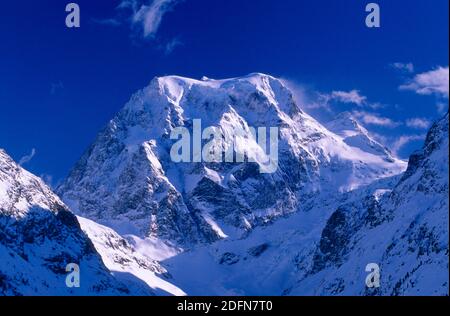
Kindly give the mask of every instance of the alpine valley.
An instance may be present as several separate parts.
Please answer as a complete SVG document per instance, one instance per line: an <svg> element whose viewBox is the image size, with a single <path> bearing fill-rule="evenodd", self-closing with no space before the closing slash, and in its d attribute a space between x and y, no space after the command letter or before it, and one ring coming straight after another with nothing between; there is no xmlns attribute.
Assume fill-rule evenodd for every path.
<svg viewBox="0 0 450 316"><path fill-rule="evenodd" d="M203 79L197 80L174 76L154 78L147 87L137 92L98 135L60 186L53 192L42 180L26 171L0 149L0 294L7 295L448 295L448 224L448 113L430 127L421 150L414 152L407 162L399 159L373 137L351 113L343 113L324 125L303 111L283 81L264 74L255 73L244 77L221 80ZM172 145L171 132L178 127L193 128L193 121L199 119L206 126L212 126L224 135L235 135L238 130L248 131L250 127L278 127L278 169L272 173L260 173L265 164L258 159L241 162L174 162L170 155ZM253 138L239 137L233 149L234 156L264 150ZM80 270L80 287L66 287L66 265L76 263ZM377 264L380 270L380 287L367 287L367 264Z"/></svg>

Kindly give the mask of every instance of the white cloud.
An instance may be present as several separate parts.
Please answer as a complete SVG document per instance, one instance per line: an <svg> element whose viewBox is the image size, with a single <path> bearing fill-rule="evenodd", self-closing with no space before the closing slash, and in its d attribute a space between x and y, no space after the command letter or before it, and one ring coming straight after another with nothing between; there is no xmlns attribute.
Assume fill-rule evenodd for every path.
<svg viewBox="0 0 450 316"><path fill-rule="evenodd" d="M353 115L359 120L364 123L370 125L374 125L392 128L394 128L400 125L401 125L401 123L393 121L392 119L385 117L379 115L379 114L375 113L371 113L363 111L352 111Z"/></svg>
<svg viewBox="0 0 450 316"><path fill-rule="evenodd" d="M367 97L361 94L360 91L354 89L349 91L333 91L329 94L323 94L322 96L324 101L327 103L330 101L334 101L342 103L350 104L354 104L358 106L373 109L377 109L385 107L382 103L376 102L368 102Z"/></svg>
<svg viewBox="0 0 450 316"><path fill-rule="evenodd" d="M31 161L35 155L36 153L36 151L34 147L29 155L27 155L23 156L19 161L19 165L21 166Z"/></svg>
<svg viewBox="0 0 450 316"><path fill-rule="evenodd" d="M163 47L165 54L167 55L171 54L176 47L184 45L182 44L184 43L177 38L174 38L166 43Z"/></svg>
<svg viewBox="0 0 450 316"><path fill-rule="evenodd" d="M144 38L154 38L162 21L164 15L173 8L176 3L181 2L178 0L154 0L150 1L132 0L123 0L118 7L118 9L122 9L131 10L131 17L130 19L131 25L139 30Z"/></svg>
<svg viewBox="0 0 450 316"><path fill-rule="evenodd" d="M322 109L328 112L331 112L331 109L328 103L329 98L327 94L322 94L314 90L313 87L299 83L294 80L283 78L281 80L284 85L290 90L296 103L300 108L305 109Z"/></svg>
<svg viewBox="0 0 450 316"><path fill-rule="evenodd" d="M347 92L345 91L332 91L332 92L329 96L331 100L335 100L344 103L352 103L361 106L365 103L367 99L366 97L361 95L358 90L352 90Z"/></svg>
<svg viewBox="0 0 450 316"><path fill-rule="evenodd" d="M403 147L407 144L413 141L416 141L425 139L425 135L402 135L395 141L394 142L391 147L392 152L397 156L398 156L398 153L402 147Z"/></svg>
<svg viewBox="0 0 450 316"><path fill-rule="evenodd" d="M427 129L431 124L432 123L428 120L424 118L412 118L406 120L406 126L413 128L420 129Z"/></svg>
<svg viewBox="0 0 450 316"><path fill-rule="evenodd" d="M386 105L379 102L374 102L376 103L367 103L367 106L370 108L376 110L374 109L378 109L386 107Z"/></svg>
<svg viewBox="0 0 450 316"><path fill-rule="evenodd" d="M414 65L411 63L406 63L397 62L390 64L391 67L400 71L409 73L413 73L414 71Z"/></svg>
<svg viewBox="0 0 450 316"><path fill-rule="evenodd" d="M361 94L360 91L355 89L347 91L339 90L334 90L328 93L321 92L308 85L301 84L292 79L281 78L283 84L292 92L297 103L302 108L315 110L322 109L330 113L334 112L333 108L336 106L336 103L342 103L351 105L355 105L359 107L374 110L386 107L388 105L378 102L369 102L367 97ZM342 109L338 109L337 110L342 111Z"/></svg>
<svg viewBox="0 0 450 316"><path fill-rule="evenodd" d="M429 95L433 94L441 96L448 98L449 94L449 66L445 67L438 67L437 69L422 73L418 74L412 79L407 83L399 87L400 90L409 90L414 91L418 94L423 95Z"/></svg>
<svg viewBox="0 0 450 316"><path fill-rule="evenodd" d="M44 182L47 185L51 188L53 189L54 188L53 185L53 177L51 175L45 174L41 174L40 177Z"/></svg>

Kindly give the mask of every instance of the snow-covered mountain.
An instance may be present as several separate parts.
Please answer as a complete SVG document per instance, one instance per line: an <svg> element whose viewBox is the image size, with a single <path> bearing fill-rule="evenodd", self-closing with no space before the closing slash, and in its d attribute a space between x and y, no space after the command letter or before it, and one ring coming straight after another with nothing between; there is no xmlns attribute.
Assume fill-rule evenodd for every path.
<svg viewBox="0 0 450 316"><path fill-rule="evenodd" d="M191 295L411 295L449 295L448 274L449 225L448 202L448 114L431 128L422 149L411 156L407 171L403 174L375 181L368 185L334 198L320 201L307 212L298 212L267 226L255 228L247 238L225 240L184 253L166 260L164 264L173 275L174 283ZM380 267L380 288L366 288L366 265L375 263Z"/></svg>
<svg viewBox="0 0 450 316"><path fill-rule="evenodd" d="M204 79L200 81L174 76L154 78L148 87L138 91L101 133L76 165L58 192L75 213L113 228L122 234L161 239L189 248L198 243L210 243L223 238L239 236L280 216L302 210L308 211L319 197L322 199L354 189L378 179L401 173L406 167L406 163L391 156L386 152L380 153L374 149L376 144L361 126L361 130L367 138L360 142L352 142L332 132L301 110L294 100L291 92L278 79L262 74L251 74L244 77L222 80ZM264 166L259 162L227 163L198 162L194 163L174 163L170 157L170 150L175 141L169 138L172 130L180 125L192 130L194 119L201 119L202 128L213 126L225 135L235 135L238 130L247 130L251 127L279 127L279 145L278 168L275 173L259 173ZM263 149L251 138L241 138L234 149L234 155L242 154L250 148L256 152Z"/></svg>
<svg viewBox="0 0 450 316"><path fill-rule="evenodd" d="M389 149L375 140L363 126L357 120L351 112L342 112L336 116L333 120L324 125L331 131L340 136L347 145L358 148L366 152L383 157L387 161L393 162L395 159Z"/></svg>
<svg viewBox="0 0 450 316"><path fill-rule="evenodd" d="M396 158L382 145L349 113L343 113L324 126L303 111L280 80L264 74L251 74L244 77L222 80L196 80L174 76L154 78L148 87L138 91L98 136L57 191L61 200L38 178L25 171L0 149L0 294L50 294L211 295L448 295L448 114L430 129L422 150L415 152L407 163ZM250 127L279 127L277 169L274 173L260 173L265 164L256 153L265 151L253 138L239 136L233 154L253 153L256 162L210 162L178 163L171 160L170 151L176 141L169 136L180 125L191 131L198 118L204 128L212 126L224 135L232 135L241 130L249 131ZM65 286L65 265L70 262L80 263L82 288L70 289ZM370 262L380 266L380 288L367 288L365 268Z"/></svg>
<svg viewBox="0 0 450 316"><path fill-rule="evenodd" d="M391 188L376 191L360 200L343 204L331 215L321 235L321 239L313 256L313 263L309 273L300 280L291 294L313 294L330 295L334 294L369 295L448 295L449 243L449 142L448 137L449 119L448 114L433 125L427 135L423 149L411 155L407 170L396 184ZM376 263L380 268L381 283L379 288L370 289L362 286L367 273L363 269L368 263Z"/></svg>
<svg viewBox="0 0 450 316"><path fill-rule="evenodd" d="M121 282L117 281L106 268L92 243L82 231L76 218L53 192L38 178L18 166L4 151L0 148L0 295L123 295L130 294L130 290ZM66 278L71 271L66 272L66 266L71 263L78 264L80 271L80 288L66 286ZM136 294L150 294L149 290L138 290L134 288Z"/></svg>

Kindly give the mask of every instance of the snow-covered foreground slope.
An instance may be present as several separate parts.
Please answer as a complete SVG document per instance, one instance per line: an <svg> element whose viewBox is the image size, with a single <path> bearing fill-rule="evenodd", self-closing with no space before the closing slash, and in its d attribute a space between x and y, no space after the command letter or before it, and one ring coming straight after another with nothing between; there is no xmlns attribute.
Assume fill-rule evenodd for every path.
<svg viewBox="0 0 450 316"><path fill-rule="evenodd" d="M81 227L91 240L102 258L105 265L116 277L125 281L131 277L135 283L135 278L140 279L153 289L156 295L186 295L183 291L170 283L171 277L169 273L157 261L150 257L153 253L141 250L111 229L84 218L78 217Z"/></svg>
<svg viewBox="0 0 450 316"><path fill-rule="evenodd" d="M316 248L320 241L322 232L329 218L338 205L351 201L358 201L372 192L392 187L400 176L396 176L378 181L369 186L344 194L325 199L318 199L309 211L305 212L301 211L279 219L270 225L255 228L246 238L230 239L221 240L211 245L198 247L192 251L185 252L161 262L172 274L174 284L182 288L189 295L289 295L292 287L311 267Z"/></svg>
<svg viewBox="0 0 450 316"><path fill-rule="evenodd" d="M319 201L309 212L299 212L265 227L258 227L245 239L225 240L173 257L163 262L174 278L174 283L182 288L190 295L407 295L448 295L448 223L448 114L435 124L429 132L422 150L412 155L405 174L375 181L370 185L330 199ZM365 280L368 274L365 270L368 263L376 263L380 268L380 288L367 288Z"/></svg>
<svg viewBox="0 0 450 316"><path fill-rule="evenodd" d="M136 93L126 105L99 135L74 168L58 192L75 213L110 227L122 234L156 238L188 248L200 243L210 243L223 238L241 236L254 228L267 223L280 216L310 209L320 195L321 199L353 189L379 179L401 173L407 167L404 162L370 148L352 144L341 136L334 134L301 110L294 100L290 91L278 79L262 74L252 74L245 77L223 80L196 80L173 76L155 78L148 87ZM279 127L278 169L273 173L260 173L261 162L227 163L174 163L169 154L175 140L170 139L170 133L177 127L183 126L191 130L195 119L200 119L203 127L213 126L225 135L232 135L242 129L248 131L249 127ZM242 154L249 149L254 155L263 149L252 138L239 138L233 154Z"/></svg>
<svg viewBox="0 0 450 316"><path fill-rule="evenodd" d="M117 281L106 268L91 242L81 230L76 218L50 189L38 178L18 166L1 148L0 151L0 295L123 295L130 294L130 290L122 283ZM78 265L80 269L80 288L74 287L70 288L66 286L66 278L68 274L66 267L70 262ZM149 290L136 290L135 294L150 294Z"/></svg>

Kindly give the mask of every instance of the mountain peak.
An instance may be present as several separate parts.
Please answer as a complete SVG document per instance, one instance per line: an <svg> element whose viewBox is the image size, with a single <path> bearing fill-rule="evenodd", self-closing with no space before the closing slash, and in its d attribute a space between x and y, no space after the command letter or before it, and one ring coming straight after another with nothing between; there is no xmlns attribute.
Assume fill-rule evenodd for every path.
<svg viewBox="0 0 450 316"><path fill-rule="evenodd" d="M93 219L122 233L163 239L189 246L194 243L212 241L249 230L263 222L302 208L302 203L319 192L325 195L340 191L347 191L376 179L403 172L403 165L395 160L389 161L381 155L348 145L314 119L299 110L290 90L274 77L259 73L253 73L246 76L219 80L198 80L175 76L155 77L149 86L137 92L97 139L58 190L64 200L77 214ZM260 162L209 163L204 161L193 163L176 163L171 159L170 152L174 141L169 138L175 127L193 128L193 120L201 120L201 128L216 127L224 134L233 135L242 128L278 127L279 167L272 174L259 174ZM265 151L253 140L247 138L233 145L233 156L248 154L248 148Z"/></svg>
<svg viewBox="0 0 450 316"><path fill-rule="evenodd" d="M201 119L206 124L210 126L219 124L223 114L230 111L244 119L252 126L259 125L264 122L266 126L273 126L279 121L280 117L293 117L302 112L296 104L290 90L284 86L280 80L268 75L257 73L253 73L245 76L226 79L218 79L198 80L175 75L154 77L148 86L134 94L124 108L114 120L113 124L115 128L120 125L139 125L147 130L154 138L170 131L173 126L184 125L183 119Z"/></svg>
<svg viewBox="0 0 450 316"><path fill-rule="evenodd" d="M41 179L33 175L21 167L2 149L0 149L0 214L5 214L13 216L17 218L25 216L34 207L38 207L56 212L60 209L64 209L63 205L59 198L47 187Z"/></svg>
<svg viewBox="0 0 450 316"><path fill-rule="evenodd" d="M345 143L346 143L350 146L359 148L367 152L369 152L378 156L382 156L386 161L395 161L396 158L393 157L391 152L388 148L377 141L369 132L354 116L351 112L340 112L331 122L326 123L326 127L331 131L341 137Z"/></svg>
<svg viewBox="0 0 450 316"><path fill-rule="evenodd" d="M327 128L337 134L341 136L348 137L353 135L356 133L361 133L367 135L369 134L366 128L365 129L362 125L355 117L350 111L345 111L340 113L332 120L326 124Z"/></svg>
<svg viewBox="0 0 450 316"><path fill-rule="evenodd" d="M164 80L178 80L188 82L199 82L203 81L218 82L222 83L232 81L247 81L262 80L266 79L275 80L279 81L280 80L268 74L258 72L254 72L243 76L234 77L222 79L214 79L207 76L202 76L200 80L195 79L178 75L173 75L157 76L153 79Z"/></svg>
<svg viewBox="0 0 450 316"><path fill-rule="evenodd" d="M243 93L246 92L250 93L256 90L261 92L270 98L271 101L275 101L273 94L281 92L280 90L288 91L281 80L269 75L261 73L251 73L245 76L222 79L214 79L203 76L200 80L174 75L155 77L151 82L149 87L157 87L170 94L175 95L179 95L183 90L190 89L194 86L206 88L227 90L232 89L236 89Z"/></svg>
<svg viewBox="0 0 450 316"><path fill-rule="evenodd" d="M3 148L0 148L0 158L4 160L11 160L12 162L12 159L6 152Z"/></svg>

